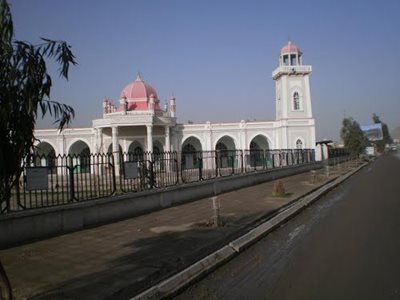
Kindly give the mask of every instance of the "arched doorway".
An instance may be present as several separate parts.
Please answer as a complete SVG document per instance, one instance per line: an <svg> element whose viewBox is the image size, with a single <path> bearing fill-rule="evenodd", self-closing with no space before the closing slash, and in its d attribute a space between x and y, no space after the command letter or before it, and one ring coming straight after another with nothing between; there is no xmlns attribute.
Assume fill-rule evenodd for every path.
<svg viewBox="0 0 400 300"><path fill-rule="evenodd" d="M188 138L187 138L182 145L182 167L186 169L199 168L201 163L202 163L202 148L201 143L198 138L192 136Z"/></svg>
<svg viewBox="0 0 400 300"><path fill-rule="evenodd" d="M128 149L128 153L137 154L143 154L143 148L141 144L137 141L133 141L130 145Z"/></svg>
<svg viewBox="0 0 400 300"><path fill-rule="evenodd" d="M126 157L128 161L142 161L144 156L144 153L142 145L137 141L133 141L130 145L128 149L127 157Z"/></svg>
<svg viewBox="0 0 400 300"><path fill-rule="evenodd" d="M46 166L50 168L48 169L55 170L56 168L56 158L55 151L52 145L51 145L47 142L41 142L35 146L34 149L34 162L35 166Z"/></svg>
<svg viewBox="0 0 400 300"><path fill-rule="evenodd" d="M69 155L72 156L73 161L74 173L86 173L90 172L90 149L88 145L88 144L81 140L78 140L71 145L68 152Z"/></svg>
<svg viewBox="0 0 400 300"><path fill-rule="evenodd" d="M191 136L184 141L182 145L182 152L189 152L198 151L202 151L202 146L200 141L198 138Z"/></svg>
<svg viewBox="0 0 400 300"><path fill-rule="evenodd" d="M223 136L217 141L215 149L217 150L215 151L233 151L236 149L235 144L235 143L232 137L227 136Z"/></svg>
<svg viewBox="0 0 400 300"><path fill-rule="evenodd" d="M250 152L248 157L247 158L247 164L254 168L268 166L268 164L271 164L271 160L270 155L267 150L269 150L269 144L268 140L265 136L261 135L257 135L251 140L250 145Z"/></svg>
<svg viewBox="0 0 400 300"><path fill-rule="evenodd" d="M232 137L226 136L222 136L217 142L215 147L216 153L216 163L218 168L232 168L233 171L233 169L237 163L236 150L235 143Z"/></svg>

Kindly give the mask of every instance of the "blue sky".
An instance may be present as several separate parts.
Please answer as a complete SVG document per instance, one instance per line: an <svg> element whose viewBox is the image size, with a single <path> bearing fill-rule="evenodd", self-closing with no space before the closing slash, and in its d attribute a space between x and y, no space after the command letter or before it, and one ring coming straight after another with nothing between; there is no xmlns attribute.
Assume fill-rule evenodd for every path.
<svg viewBox="0 0 400 300"><path fill-rule="evenodd" d="M317 124L317 137L338 140L343 115L352 116L361 124L370 124L372 113L376 113L392 129L400 125L400 75L400 0L370 1L205 1L169 0L148 1L14 0L10 2L13 15L16 38L37 43L40 37L66 40L70 44L79 64L71 70L69 82L59 80L55 65L50 65L54 80L52 98L73 106L77 112L72 127L90 126L92 119L102 117L102 98L109 97L116 102L124 85L135 79L137 72L156 89L161 101L173 94L177 97L178 121L239 121L243 119L271 120L275 119L274 84L270 74L278 64L279 51L289 38L303 50L305 63L313 66L311 85L313 111ZM51 119L38 121L38 127L50 127Z"/></svg>

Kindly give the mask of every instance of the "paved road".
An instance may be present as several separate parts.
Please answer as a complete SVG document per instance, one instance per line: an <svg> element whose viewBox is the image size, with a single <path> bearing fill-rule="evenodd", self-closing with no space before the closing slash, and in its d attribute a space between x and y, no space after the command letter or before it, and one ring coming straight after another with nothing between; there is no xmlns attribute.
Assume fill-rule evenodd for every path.
<svg viewBox="0 0 400 300"><path fill-rule="evenodd" d="M384 155L371 165L365 168L313 205L234 259L176 297L176 299L400 299L400 154Z"/></svg>

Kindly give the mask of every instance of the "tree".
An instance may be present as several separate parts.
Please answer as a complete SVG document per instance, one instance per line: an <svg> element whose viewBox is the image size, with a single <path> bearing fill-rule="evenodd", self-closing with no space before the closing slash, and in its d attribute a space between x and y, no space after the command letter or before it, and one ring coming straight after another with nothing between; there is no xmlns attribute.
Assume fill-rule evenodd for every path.
<svg viewBox="0 0 400 300"><path fill-rule="evenodd" d="M340 134L345 146L353 155L357 155L361 154L364 149L368 144L368 141L364 135L364 134L360 127L359 123L354 120L350 117L351 118L344 118L342 124L341 132Z"/></svg>
<svg viewBox="0 0 400 300"><path fill-rule="evenodd" d="M69 45L65 42L41 38L41 43L36 45L23 41L14 40L14 34L12 17L8 3L4 0L0 0L0 72L1 76L0 85L0 213L4 203L8 208L11 195L11 190L14 184L18 183L22 169L21 163L26 155L31 152L35 139L33 133L37 117L48 114L54 117L55 122L60 130L71 121L74 116L74 111L72 107L49 99L52 83L51 77L47 71L45 58L54 59L60 67L60 76L67 80L70 65L76 64ZM0 291L3 298L7 299L11 297L10 284L0 262Z"/></svg>
<svg viewBox="0 0 400 300"><path fill-rule="evenodd" d="M380 117L374 113L373 114L372 119L375 124L381 124L382 128L382 131L383 139L375 142L375 143L377 147L378 151L383 152L385 148L386 144L391 144L394 142L393 141L389 133L389 130L387 124L382 122L380 119Z"/></svg>

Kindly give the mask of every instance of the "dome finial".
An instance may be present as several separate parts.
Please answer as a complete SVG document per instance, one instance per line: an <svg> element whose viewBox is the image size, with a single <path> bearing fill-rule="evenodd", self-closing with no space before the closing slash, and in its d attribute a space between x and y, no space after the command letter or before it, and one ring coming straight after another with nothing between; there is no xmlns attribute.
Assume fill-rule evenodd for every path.
<svg viewBox="0 0 400 300"><path fill-rule="evenodd" d="M136 81L143 81L141 77L141 75L139 71L137 74Z"/></svg>

